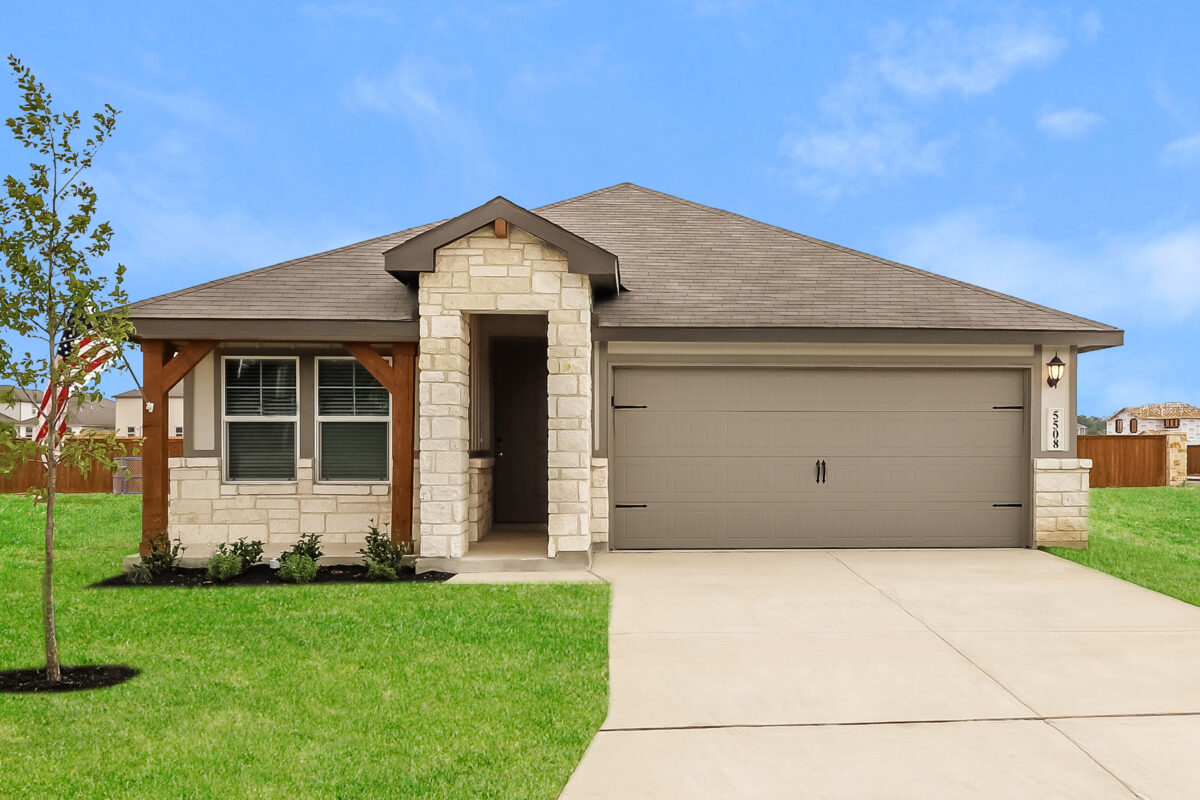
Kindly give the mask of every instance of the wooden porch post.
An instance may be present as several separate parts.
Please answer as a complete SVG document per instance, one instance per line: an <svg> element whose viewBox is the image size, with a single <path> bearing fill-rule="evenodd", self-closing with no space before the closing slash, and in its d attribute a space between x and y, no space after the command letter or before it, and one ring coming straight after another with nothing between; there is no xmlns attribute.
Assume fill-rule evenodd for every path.
<svg viewBox="0 0 1200 800"><path fill-rule="evenodd" d="M168 466L169 392L214 348L215 342L201 341L186 343L177 352L174 344L161 340L142 340L143 362L143 421L142 538L139 550L143 556L168 543L168 504L170 475Z"/></svg>
<svg viewBox="0 0 1200 800"><path fill-rule="evenodd" d="M391 393L392 403L391 435L392 439L391 537L394 544L412 540L413 476L413 431L415 408L415 374L417 347L416 342L397 342L392 344L392 361L390 365L367 343L345 342L344 347Z"/></svg>
<svg viewBox="0 0 1200 800"><path fill-rule="evenodd" d="M391 532L393 542L412 541L414 436L413 432L415 408L415 371L417 348L416 342L399 342L392 345L392 366L395 386L392 402L392 475L391 499L392 505L392 525Z"/></svg>
<svg viewBox="0 0 1200 800"><path fill-rule="evenodd" d="M167 468L167 443L168 389L164 388L163 370L170 353L165 342L161 340L144 340L141 344L143 356L142 453L142 537L140 547L141 555L147 555L167 542L167 503L169 484L169 472Z"/></svg>

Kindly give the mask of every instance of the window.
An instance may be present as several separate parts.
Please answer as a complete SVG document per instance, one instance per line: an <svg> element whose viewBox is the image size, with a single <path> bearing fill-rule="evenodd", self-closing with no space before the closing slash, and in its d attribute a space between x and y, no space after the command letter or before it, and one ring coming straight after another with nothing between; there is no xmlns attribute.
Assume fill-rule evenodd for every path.
<svg viewBox="0 0 1200 800"><path fill-rule="evenodd" d="M1138 420L1135 418L1131 418L1129 421L1129 432L1132 434L1136 434L1138 430Z"/></svg>
<svg viewBox="0 0 1200 800"><path fill-rule="evenodd" d="M297 360L291 357L266 357L258 358L224 357L224 407L226 476L229 481L293 481L296 477L296 428L298 415Z"/></svg>
<svg viewBox="0 0 1200 800"><path fill-rule="evenodd" d="M1123 419L1116 419L1114 425L1114 431L1119 434L1123 432Z"/></svg>
<svg viewBox="0 0 1200 800"><path fill-rule="evenodd" d="M356 360L351 358L317 358L317 480L328 482L354 482L387 481L389 476L389 432L390 398L388 391Z"/></svg>
<svg viewBox="0 0 1200 800"><path fill-rule="evenodd" d="M1180 427L1180 419L1176 418L1171 419L1164 419L1163 423L1165 429L1176 429Z"/></svg>

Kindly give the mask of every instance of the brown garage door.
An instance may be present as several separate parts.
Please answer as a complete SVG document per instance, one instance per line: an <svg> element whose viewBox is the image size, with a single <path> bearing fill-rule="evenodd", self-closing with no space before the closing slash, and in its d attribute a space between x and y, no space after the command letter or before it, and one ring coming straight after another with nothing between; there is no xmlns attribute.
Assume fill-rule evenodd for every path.
<svg viewBox="0 0 1200 800"><path fill-rule="evenodd" d="M613 546L617 548L950 547L1024 546L1027 536L1026 502L1028 474L1024 373L1013 369L835 369L622 367L614 374Z"/></svg>

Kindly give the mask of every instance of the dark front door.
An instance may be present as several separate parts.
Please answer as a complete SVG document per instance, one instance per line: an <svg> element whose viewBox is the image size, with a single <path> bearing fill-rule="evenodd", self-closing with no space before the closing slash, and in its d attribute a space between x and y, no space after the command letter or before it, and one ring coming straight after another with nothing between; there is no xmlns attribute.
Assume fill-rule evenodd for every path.
<svg viewBox="0 0 1200 800"><path fill-rule="evenodd" d="M493 339L491 350L491 380L493 395L493 449L496 459L494 471L494 520L499 523L545 523L547 519L547 488L548 472L547 449L547 341L540 339Z"/></svg>

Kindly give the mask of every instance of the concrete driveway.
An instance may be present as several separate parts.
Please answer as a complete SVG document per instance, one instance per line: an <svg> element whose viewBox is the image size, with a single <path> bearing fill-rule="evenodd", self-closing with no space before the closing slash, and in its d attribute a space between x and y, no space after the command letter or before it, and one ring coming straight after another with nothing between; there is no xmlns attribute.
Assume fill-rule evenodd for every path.
<svg viewBox="0 0 1200 800"><path fill-rule="evenodd" d="M564 798L842 798L894 800L947 798L1193 800L1200 795L1200 609L1035 550L957 551L830 551L615 553L598 555L593 571L613 584L610 712L564 792Z"/></svg>

